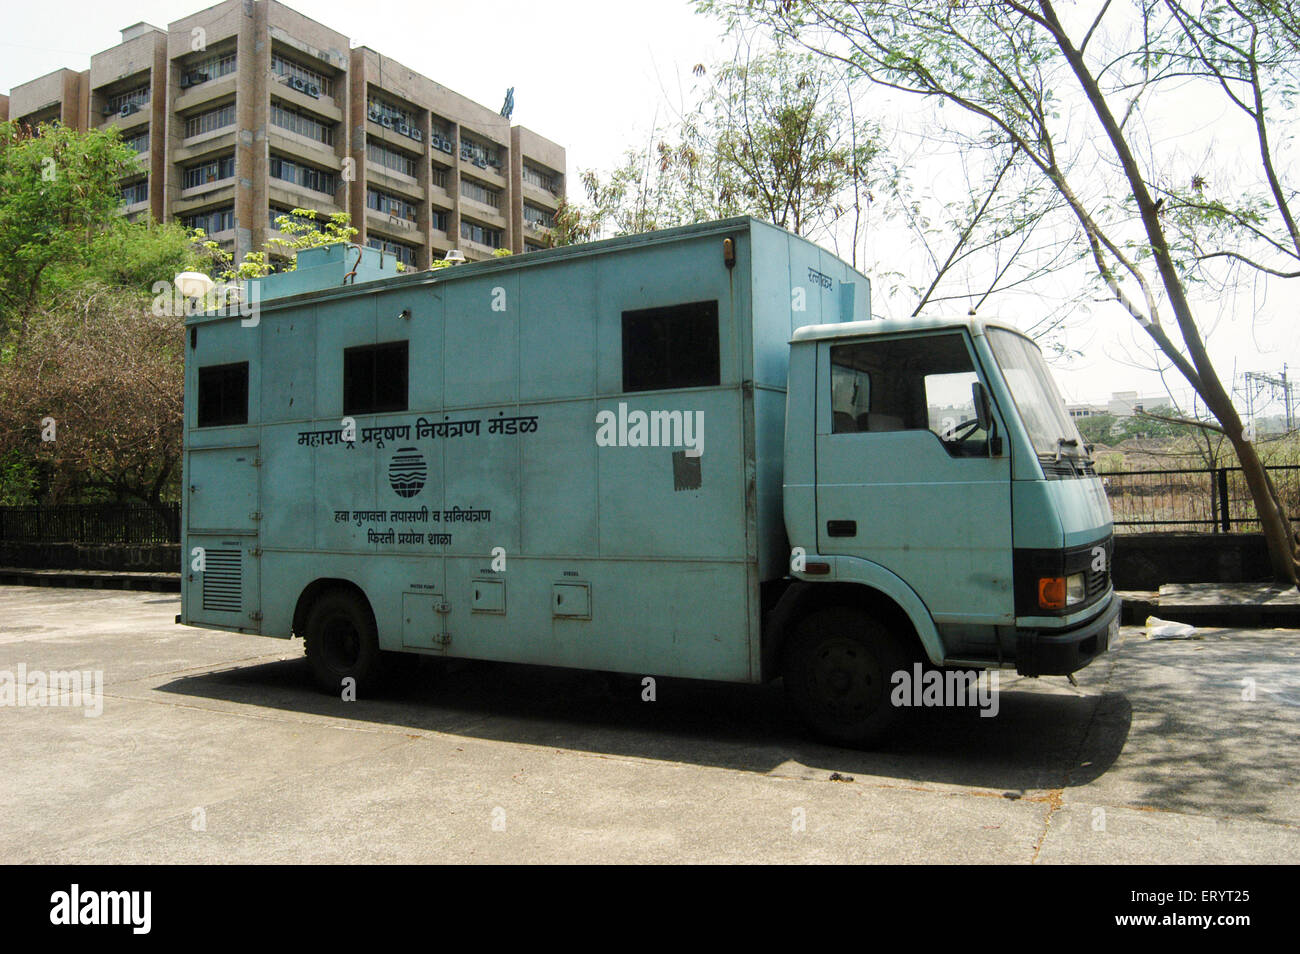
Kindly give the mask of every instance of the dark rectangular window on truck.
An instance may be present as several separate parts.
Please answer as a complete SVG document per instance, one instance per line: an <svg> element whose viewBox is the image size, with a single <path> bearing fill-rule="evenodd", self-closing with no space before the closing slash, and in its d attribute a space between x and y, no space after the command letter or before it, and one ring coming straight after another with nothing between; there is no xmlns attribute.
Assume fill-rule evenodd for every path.
<svg viewBox="0 0 1300 954"><path fill-rule="evenodd" d="M248 420L248 396L249 366L247 362L199 367L198 376L197 427L247 424Z"/></svg>
<svg viewBox="0 0 1300 954"><path fill-rule="evenodd" d="M400 341L344 349L344 364L343 413L348 415L400 411L408 410L408 341Z"/></svg>
<svg viewBox="0 0 1300 954"><path fill-rule="evenodd" d="M718 314L718 301L711 300L673 306L622 312L623 391L629 392L716 385L720 384L720 360Z"/></svg>

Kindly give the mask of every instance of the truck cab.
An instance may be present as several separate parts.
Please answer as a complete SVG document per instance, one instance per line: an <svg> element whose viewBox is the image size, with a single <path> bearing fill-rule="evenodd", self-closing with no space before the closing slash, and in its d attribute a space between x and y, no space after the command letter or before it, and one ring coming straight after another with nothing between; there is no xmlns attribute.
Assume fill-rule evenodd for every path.
<svg viewBox="0 0 1300 954"><path fill-rule="evenodd" d="M796 620L781 666L797 707L824 733L851 741L872 733L863 721L896 715L875 704L889 677L915 655L934 666L968 669L1011 668L1027 676L1073 673L1105 651L1117 630L1121 603L1109 582L1114 528L1104 489L1036 344L1012 327L972 317L848 322L799 328L792 336L785 436L784 517L793 555L790 574L798 582L783 595L779 617ZM808 606L835 606L839 616L808 625ZM856 603L860 619L844 618Z"/></svg>

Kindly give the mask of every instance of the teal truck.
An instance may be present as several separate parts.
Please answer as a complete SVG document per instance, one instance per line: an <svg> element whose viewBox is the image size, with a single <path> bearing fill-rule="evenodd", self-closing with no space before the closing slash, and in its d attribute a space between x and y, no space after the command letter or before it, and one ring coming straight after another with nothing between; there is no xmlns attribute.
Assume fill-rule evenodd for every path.
<svg viewBox="0 0 1300 954"><path fill-rule="evenodd" d="M871 320L869 279L813 243L751 218L733 219L403 275L376 250L339 245L299 253L297 270L265 278L254 315L211 312L187 317L182 623L267 636L302 636L312 672L327 691L365 691L414 654L743 683L783 678L792 707L818 735L844 745L876 742L900 714L889 698L892 675L916 665L967 669L1013 668L1024 675L1071 674L1108 649L1121 607L1109 581L1113 523L1103 489L1036 345L1013 328L976 318Z"/></svg>

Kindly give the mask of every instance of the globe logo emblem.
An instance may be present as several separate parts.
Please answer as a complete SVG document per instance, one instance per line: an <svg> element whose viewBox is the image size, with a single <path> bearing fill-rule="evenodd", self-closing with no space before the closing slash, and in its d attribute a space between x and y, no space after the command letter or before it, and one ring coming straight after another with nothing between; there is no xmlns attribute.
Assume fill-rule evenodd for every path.
<svg viewBox="0 0 1300 954"><path fill-rule="evenodd" d="M421 491L427 480L427 467L425 459L418 449L413 447L403 447L396 450L390 462L388 473L390 484L395 493L404 498L414 497Z"/></svg>

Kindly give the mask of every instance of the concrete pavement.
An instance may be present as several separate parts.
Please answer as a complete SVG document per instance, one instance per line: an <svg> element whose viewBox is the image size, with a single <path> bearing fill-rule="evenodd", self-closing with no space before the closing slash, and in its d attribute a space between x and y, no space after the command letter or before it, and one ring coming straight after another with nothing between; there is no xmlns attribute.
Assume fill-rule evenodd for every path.
<svg viewBox="0 0 1300 954"><path fill-rule="evenodd" d="M1300 855L1300 633L1280 630L1202 630L1193 641L1156 641L1127 626L1117 649L1079 674L1078 688L1059 678L1028 680L1002 673L998 716L983 719L973 710L917 710L911 724L879 752L851 752L804 741L786 714L779 687L733 687L659 679L657 702L641 702L639 683L594 674L506 665L466 664L437 675L427 673L379 698L347 703L314 690L299 643L174 626L180 599L169 594L0 586L0 671L103 670L103 715L68 707L0 707L0 855L10 862L1009 862L1284 862Z"/></svg>

